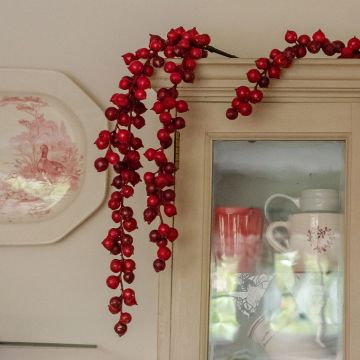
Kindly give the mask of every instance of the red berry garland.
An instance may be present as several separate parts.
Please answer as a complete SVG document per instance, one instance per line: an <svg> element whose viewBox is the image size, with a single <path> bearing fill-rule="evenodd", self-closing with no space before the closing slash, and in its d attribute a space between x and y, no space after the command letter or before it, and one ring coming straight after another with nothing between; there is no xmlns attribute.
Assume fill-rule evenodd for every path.
<svg viewBox="0 0 360 360"><path fill-rule="evenodd" d="M253 90L246 86L241 86L236 89L236 97L232 100L231 107L226 110L226 117L230 120L235 120L239 114L246 116L250 115L252 111L252 105L261 101L263 97L263 92L257 88L268 88L271 78L279 79L283 68L287 68L291 66L294 59L306 56L307 52L315 54L322 50L327 57L339 54L338 58L360 58L360 40L355 37L349 39L346 46L341 40L330 41L321 30L316 31L311 37L305 34L298 36L295 31L288 30L285 35L286 42L293 45L287 47L282 51L275 49L271 50L268 58L260 58L255 61L256 68L250 69L247 73L247 77L248 81L255 84Z"/></svg>
<svg viewBox="0 0 360 360"><path fill-rule="evenodd" d="M151 108L158 116L162 127L156 132L160 145L158 149L148 148L143 155L150 161L154 161L157 167L156 171L144 173L143 179L146 187L147 199L143 218L149 224L159 217L159 225L149 233L149 240L157 245L157 257L152 264L156 272L163 271L172 254L171 243L178 238L178 230L164 222L164 215L171 220L177 213L174 189L176 168L174 163L168 160L164 151L173 144L172 134L185 127L185 120L180 114L189 110L187 102L179 98L177 87L181 82L192 83L195 78L196 61L207 56L208 50L229 57L236 57L210 46L210 37L205 34L199 34L196 28L186 30L182 27L169 30L166 40L157 35L150 35L149 47L139 49L134 53L123 54L123 59L131 75L120 78L119 88L126 93L116 93L110 98L113 105L105 110L105 116L114 125L112 131L102 130L95 142L99 150L107 150L104 156L95 160L94 165L98 172L105 171L111 165L117 175L112 180L111 185L115 188L108 201L108 206L112 211L111 216L116 226L110 229L102 244L111 254L120 257L111 261L110 269L114 274L109 276L105 282L110 289L120 289L120 294L110 299L108 309L113 314L119 314L119 320L114 327L115 332L120 336L124 335L132 318L130 314L123 309L124 305L132 306L137 304L134 289L124 287L124 283L131 284L134 280L135 261L129 258L134 254L133 237L129 234L138 227L131 207L125 205L125 199L134 195L134 188L141 180L138 171L141 166L139 149L143 147L142 140L133 134L134 128L141 129L145 124L144 114L147 110L143 102L147 98L146 90L151 88L150 78L156 68L164 68L172 85L157 91L157 99ZM291 45L282 50L272 49L268 58L260 58L255 61L256 68L250 69L247 73L248 81L255 84L254 89L241 85L236 90L236 95L226 113L227 119L234 120L240 115L247 116L252 113L252 105L262 101L264 93L258 88L267 88L272 78L279 79L284 68L290 67L294 59L306 56L307 52L318 53L321 49L328 57L338 53L340 58L360 58L360 40L354 36L345 44L339 40L331 42L320 29L311 36L298 34L290 30L285 33L285 41ZM173 62L171 58L182 58L182 63Z"/></svg>
<svg viewBox="0 0 360 360"><path fill-rule="evenodd" d="M158 149L147 149L144 154L147 159L156 163L157 170L153 172L146 172L143 177L148 197L147 206L143 214L144 220L150 224L158 217L161 223L151 231L148 238L157 245L157 257L152 265L157 272L165 270L165 262L171 257L172 251L168 245L178 238L178 230L166 224L163 214L170 219L176 215L175 192L172 188L175 183L175 164L167 159L164 151L173 144L172 134L185 127L185 120L179 114L188 111L188 103L178 98L177 85L183 81L189 83L193 82L195 77L196 60L207 56L206 48L210 42L210 37L205 34L199 34L195 28L189 30L179 27L168 32L166 40L156 35L150 35L149 48L142 48L133 53L124 54L123 59L131 75L120 78L119 88L126 93L116 93L110 98L113 105L105 110L105 117L114 124L112 131L102 130L95 142L99 150L107 150L104 157L97 158L94 164L97 171L105 171L110 164L116 173L111 184L116 190L111 193L108 206L112 211L111 216L116 226L110 229L102 243L109 252L120 257L111 261L110 270L116 275L110 275L105 282L110 289L120 289L119 295L111 298L108 307L111 314L119 314L119 320L115 325L114 330L120 336L124 335L131 320L131 315L123 310L124 305L131 306L136 304L135 291L130 288L124 288L124 282L131 284L134 279L135 262L130 258L134 252L133 239L130 233L138 227L131 207L125 205L125 200L134 195L134 188L141 180L137 171L141 166L139 149L143 146L141 139L135 136L133 128L140 129L146 124L142 115L147 109L142 101L146 99L146 90L152 87L150 80L155 68L163 68L168 73L172 86L157 90L157 99L152 109L158 116L162 127L158 130L157 135L160 145ZM169 60L173 58L183 58L182 64Z"/></svg>

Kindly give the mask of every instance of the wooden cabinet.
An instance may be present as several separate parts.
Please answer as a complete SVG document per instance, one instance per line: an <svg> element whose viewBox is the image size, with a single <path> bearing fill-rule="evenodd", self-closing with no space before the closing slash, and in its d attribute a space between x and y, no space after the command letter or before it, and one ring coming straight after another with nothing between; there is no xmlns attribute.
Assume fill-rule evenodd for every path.
<svg viewBox="0 0 360 360"><path fill-rule="evenodd" d="M360 357L360 344L357 338L360 328L359 282L360 264L360 239L358 227L360 220L360 103L360 63L356 60L318 60L298 61L290 68L285 70L282 80L273 80L270 88L265 91L264 101L254 106L253 115L230 121L225 118L225 112L233 97L235 87L246 83L245 74L254 64L247 60L207 60L199 65L196 83L179 89L181 96L190 102L190 112L186 115L187 127L180 133L180 165L176 184L178 215L175 221L181 235L174 245L174 257L171 271L163 274L160 280L159 315L159 359L243 360L250 359L265 360L299 359L354 360ZM268 219L263 216L265 201L277 192L299 199L297 204L286 198L277 198L270 204ZM331 205L324 189L333 191L337 203ZM270 231L268 225L283 220L278 227ZM158 78L156 86L166 84L165 79ZM274 235L276 244L267 240ZM319 190L311 193L302 190Z"/></svg>

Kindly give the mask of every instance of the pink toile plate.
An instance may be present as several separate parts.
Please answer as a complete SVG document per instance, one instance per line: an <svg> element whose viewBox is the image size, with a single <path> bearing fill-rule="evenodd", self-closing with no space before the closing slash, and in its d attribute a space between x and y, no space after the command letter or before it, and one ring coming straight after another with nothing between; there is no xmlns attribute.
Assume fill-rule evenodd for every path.
<svg viewBox="0 0 360 360"><path fill-rule="evenodd" d="M62 73L54 71L18 69L0 69L0 121L1 125L0 138L0 245L23 245L53 243L61 239L93 213L103 202L106 192L106 174L102 173L93 177L93 160L97 155L93 141L106 124L101 110L78 86Z"/></svg>

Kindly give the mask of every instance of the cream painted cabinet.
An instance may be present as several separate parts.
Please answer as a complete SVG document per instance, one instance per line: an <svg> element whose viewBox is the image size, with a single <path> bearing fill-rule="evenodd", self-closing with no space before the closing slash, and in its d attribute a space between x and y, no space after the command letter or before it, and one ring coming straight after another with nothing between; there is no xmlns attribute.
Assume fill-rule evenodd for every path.
<svg viewBox="0 0 360 360"><path fill-rule="evenodd" d="M248 60L208 60L200 64L196 82L191 86L180 88L180 95L191 103L186 126L180 136L180 168L177 174L177 197L178 215L175 221L181 235L174 245L174 258L171 270L160 278L159 337L159 360L299 360L310 359L333 360L355 360L360 358L360 295L360 180L360 63L355 60L322 60L298 61L285 71L283 79L272 81L262 103L255 105L252 116L229 121L224 114L234 95L234 88L245 83L244 74L254 65ZM164 80L158 79L157 86L162 86Z"/></svg>

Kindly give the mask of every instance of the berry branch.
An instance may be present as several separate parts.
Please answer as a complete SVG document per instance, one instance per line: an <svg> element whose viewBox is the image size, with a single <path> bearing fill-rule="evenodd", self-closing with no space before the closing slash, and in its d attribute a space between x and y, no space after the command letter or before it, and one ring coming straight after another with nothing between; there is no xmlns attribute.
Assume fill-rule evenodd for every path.
<svg viewBox="0 0 360 360"><path fill-rule="evenodd" d="M306 57L307 53L316 54L322 50L325 55L332 56L339 53L339 58L360 58L360 40L355 37L349 39L346 46L341 40L330 41L321 30L316 31L311 37L305 34L298 36L296 32L290 30L285 33L285 41L292 45L287 47L282 51L275 49L271 50L268 58L264 57L260 58L255 61L256 68L250 69L247 73L248 82L256 84L252 90L247 86L241 86L235 89L236 93L236 97L231 101L231 107L226 110L226 117L230 120L235 120L239 114L246 117L252 113L252 105L262 101L263 97L263 92L257 88L267 88L270 83L270 79L279 79L283 69L290 67L294 59Z"/></svg>
<svg viewBox="0 0 360 360"><path fill-rule="evenodd" d="M207 34L199 34L195 28L189 30L179 27L168 32L166 40L157 35L150 35L149 48L142 48L133 53L124 54L123 59L131 74L120 79L119 88L126 93L115 93L111 98L112 105L105 110L105 116L114 125L112 131L102 130L95 142L99 150L106 150L105 156L95 160L95 168L100 172L112 166L116 174L111 184L116 190L111 193L108 206L112 211L111 218L117 226L110 229L102 243L106 250L117 257L110 262L110 270L114 273L106 279L107 286L112 289L119 289L119 295L111 298L108 306L110 313L119 314L119 319L114 328L115 332L120 336L124 335L131 320L131 315L124 311L124 305L131 306L137 304L134 289L124 287L124 282L130 284L134 281L136 264L130 257L134 254L133 237L129 234L138 227L132 208L125 205L125 200L134 195L134 188L141 180L138 171L141 167L139 148L143 147L142 140L134 135L134 128L141 129L145 124L144 114L147 110L143 102L147 96L146 91L151 88L150 78L156 69L161 68L168 74L171 86L157 90L157 99L151 108L159 117L161 128L156 132L159 143L159 149L148 148L143 155L150 161L154 161L157 170L153 172L146 172L143 177L147 193L147 206L142 216L148 224L153 223L158 217L159 225L150 231L149 239L157 245L156 258L152 264L156 272L163 271L172 253L169 245L179 237L177 229L165 223L176 215L175 196L175 164L167 159L164 151L172 145L174 133L185 127L185 119L179 115L189 110L187 102L179 98L177 87L182 81L192 83L195 77L196 60L207 57L207 50L226 56L233 56L209 46L210 38ZM181 64L176 64L171 58L182 58Z"/></svg>

